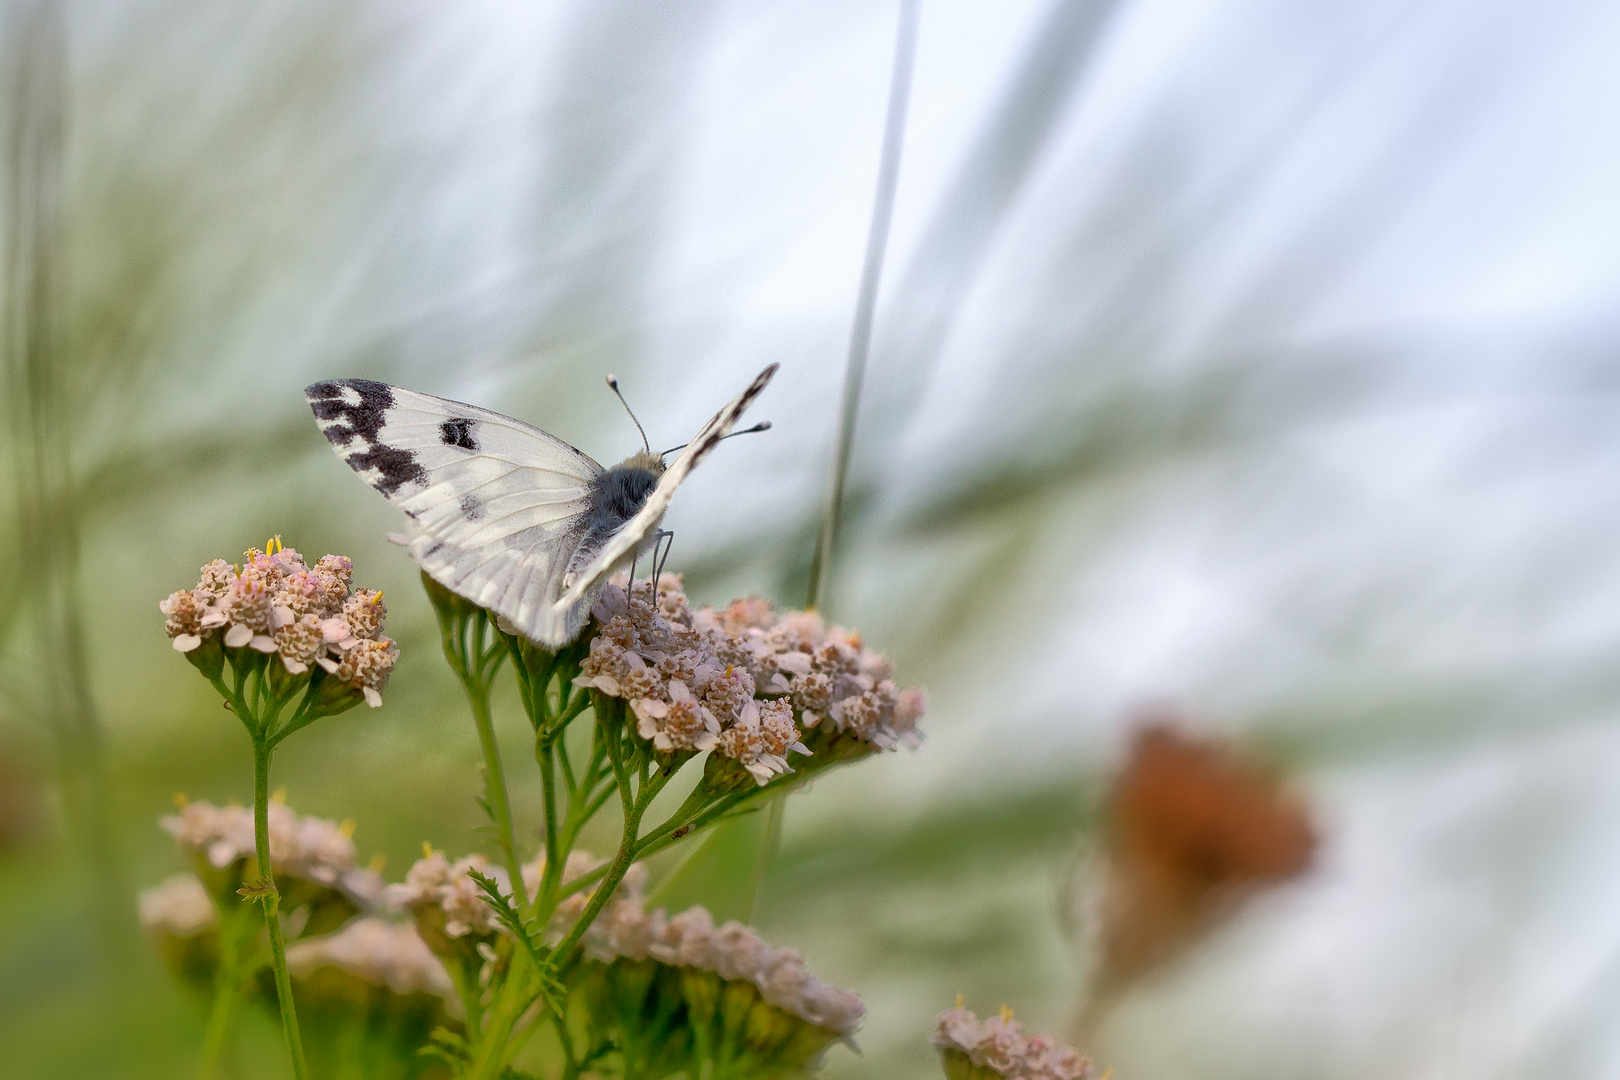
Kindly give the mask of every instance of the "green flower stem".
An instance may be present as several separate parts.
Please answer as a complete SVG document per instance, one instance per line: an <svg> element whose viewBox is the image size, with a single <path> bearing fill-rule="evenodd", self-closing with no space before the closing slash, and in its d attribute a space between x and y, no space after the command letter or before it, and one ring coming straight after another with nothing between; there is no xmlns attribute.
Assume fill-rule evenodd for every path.
<svg viewBox="0 0 1620 1080"><path fill-rule="evenodd" d="M271 750L260 732L255 734L255 841L259 875L268 892L262 900L282 1020L295 1080L308 1080L309 1074L303 1051L285 956L285 949L279 916L279 895L274 888L270 856L268 828L269 780Z"/></svg>
<svg viewBox="0 0 1620 1080"><path fill-rule="evenodd" d="M215 994L205 1032L204 1043L197 1075L199 1080L213 1080L229 1030L232 1013L240 987L240 962L246 912L246 904L239 906L241 910L221 913L219 937L220 945L220 966L215 976Z"/></svg>
<svg viewBox="0 0 1620 1080"><path fill-rule="evenodd" d="M494 735L487 689L475 694L472 684L467 683L467 690L486 765L486 794L516 901L520 908L527 903L526 887L523 878L520 858L517 851L510 802L497 742Z"/></svg>
<svg viewBox="0 0 1620 1080"><path fill-rule="evenodd" d="M464 688L471 707L485 762L486 804L494 822L514 894L521 908L526 902L526 890L522 876L508 791L493 727L489 702L493 678L508 650L498 639L496 648L485 647L491 631L489 614L449 595L424 575L423 580L440 622L442 648L446 658Z"/></svg>
<svg viewBox="0 0 1620 1080"><path fill-rule="evenodd" d="M648 807L676 771L672 768L664 768L655 773L636 793L628 805L620 847L614 860L607 869L599 887L593 892L586 906L569 932L553 950L553 955L566 957L582 938L638 856L638 837L641 821Z"/></svg>
<svg viewBox="0 0 1620 1080"><path fill-rule="evenodd" d="M647 775L644 770L648 762L624 762L618 732L605 732L608 759L612 762L624 809L623 833L619 849L613 862L601 873L592 877L601 881L566 936L550 951L554 970L558 961L565 962L603 909L637 857L638 835L646 810L677 771L672 764ZM513 1026L541 996L539 989L514 997L506 993L519 984L516 966L502 993L502 1015L486 1029L468 1073L469 1080L488 1080L498 1075L506 1060L521 1048L522 1037L514 1041L511 1036ZM574 893L573 883L554 891L560 896ZM632 786L632 773L645 781ZM566 1024L566 1017L555 1017L558 1026ZM550 911L542 913L542 925L549 920ZM541 981L550 973L540 972L538 976ZM615 789L610 788L603 792L604 797Z"/></svg>
<svg viewBox="0 0 1620 1080"><path fill-rule="evenodd" d="M500 1076L510 1058L521 1046L512 1042L512 1031L534 998L526 986L528 973L533 970L527 953L520 949L514 951L505 981L486 1014L490 1022L477 1036L475 1043L476 1050L465 1075L470 1080L486 1080Z"/></svg>

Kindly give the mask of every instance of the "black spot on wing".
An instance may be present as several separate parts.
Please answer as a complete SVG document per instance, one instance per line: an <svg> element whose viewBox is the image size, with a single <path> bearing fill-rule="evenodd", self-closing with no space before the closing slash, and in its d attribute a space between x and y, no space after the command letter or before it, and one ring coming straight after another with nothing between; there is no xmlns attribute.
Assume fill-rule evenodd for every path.
<svg viewBox="0 0 1620 1080"><path fill-rule="evenodd" d="M445 445L458 447L471 451L475 451L479 448L472 436L472 429L475 421L469 418L453 418L443 422L440 426L441 442Z"/></svg>
<svg viewBox="0 0 1620 1080"><path fill-rule="evenodd" d="M348 455L344 460L356 471L376 470L379 475L370 481L376 489L386 496L391 496L407 483L427 483L427 474L411 451L379 444L372 444L369 450Z"/></svg>
<svg viewBox="0 0 1620 1080"><path fill-rule="evenodd" d="M386 421L386 411L394 405L392 387L366 379L321 381L306 388L306 395L312 410L330 441L337 445L346 446L356 437L373 444Z"/></svg>
<svg viewBox="0 0 1620 1080"><path fill-rule="evenodd" d="M470 493L462 496L459 503L460 509L467 521L478 521L483 515L483 505L474 494Z"/></svg>
<svg viewBox="0 0 1620 1080"><path fill-rule="evenodd" d="M344 455L344 460L358 472L375 471L376 477L366 477L384 496L391 496L407 483L426 483L427 475L412 451L383 444L379 437L395 400L392 388L386 384L362 379L320 381L306 388L307 400L325 435L333 445L341 449L349 448L358 438L365 448Z"/></svg>

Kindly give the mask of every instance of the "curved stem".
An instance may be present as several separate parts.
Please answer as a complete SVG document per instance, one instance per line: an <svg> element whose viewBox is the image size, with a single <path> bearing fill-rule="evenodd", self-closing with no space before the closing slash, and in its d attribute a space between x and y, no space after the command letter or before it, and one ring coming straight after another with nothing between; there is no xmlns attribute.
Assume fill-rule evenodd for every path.
<svg viewBox="0 0 1620 1080"><path fill-rule="evenodd" d="M262 900L283 1026L295 1080L308 1080L308 1069L305 1061L285 955L285 949L279 916L279 895L274 891L268 832L269 772L271 751L262 738L254 739L255 763L255 841L259 876L269 892Z"/></svg>

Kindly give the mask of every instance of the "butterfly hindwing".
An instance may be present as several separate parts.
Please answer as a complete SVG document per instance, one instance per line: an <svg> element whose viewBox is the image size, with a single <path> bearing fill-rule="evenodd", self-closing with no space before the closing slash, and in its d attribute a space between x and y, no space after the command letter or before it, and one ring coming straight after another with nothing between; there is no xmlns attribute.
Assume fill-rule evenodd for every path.
<svg viewBox="0 0 1620 1080"><path fill-rule="evenodd" d="M764 369L739 396L726 405L700 429L675 461L665 469L638 513L624 524L595 555L593 559L567 583L567 590L557 603L559 610L579 604L599 586L634 551L642 546L661 520L677 487L700 461L708 455L731 430L743 413L764 389L776 372L779 365L773 363Z"/></svg>
<svg viewBox="0 0 1620 1080"><path fill-rule="evenodd" d="M584 620L579 610L559 609L562 576L578 544L602 469L596 462L563 441L519 421L488 410L366 380L337 380L314 384L305 391L311 407L338 456L412 520L411 551L424 570L449 589L508 618L533 639L559 645L572 638Z"/></svg>

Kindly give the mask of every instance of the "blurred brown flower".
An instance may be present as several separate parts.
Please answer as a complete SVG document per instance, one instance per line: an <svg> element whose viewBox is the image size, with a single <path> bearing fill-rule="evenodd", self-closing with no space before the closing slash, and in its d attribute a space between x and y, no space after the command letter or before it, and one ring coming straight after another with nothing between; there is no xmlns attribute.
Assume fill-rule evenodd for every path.
<svg viewBox="0 0 1620 1080"><path fill-rule="evenodd" d="M1303 873L1310 864L1319 839L1306 807L1273 770L1245 759L1226 743L1187 735L1162 716L1151 716L1138 730L1128 759L1108 799L1105 846L1098 862L1089 869L1093 907L1088 920L1097 957L1086 1012L1094 1018L1105 1002L1143 974L1172 959L1257 889Z"/></svg>

